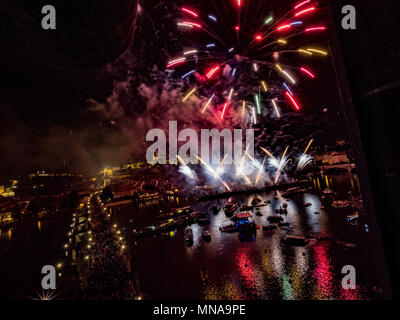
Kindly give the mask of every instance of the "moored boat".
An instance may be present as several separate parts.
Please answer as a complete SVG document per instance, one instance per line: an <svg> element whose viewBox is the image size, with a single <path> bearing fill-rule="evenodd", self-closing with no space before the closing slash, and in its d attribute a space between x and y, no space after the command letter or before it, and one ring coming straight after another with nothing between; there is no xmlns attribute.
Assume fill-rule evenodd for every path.
<svg viewBox="0 0 400 320"><path fill-rule="evenodd" d="M193 244L193 232L191 228L190 228L186 230L185 235L185 241L187 245L188 246L192 246Z"/></svg>
<svg viewBox="0 0 400 320"><path fill-rule="evenodd" d="M202 236L203 238L206 242L210 242L211 240L211 235L209 231L205 230L202 232Z"/></svg>
<svg viewBox="0 0 400 320"><path fill-rule="evenodd" d="M215 205L216 206L212 206L211 208L211 212L215 215L216 215L220 212L221 208Z"/></svg>
<svg viewBox="0 0 400 320"><path fill-rule="evenodd" d="M308 242L306 238L301 236L298 236L288 235L284 237L283 241L288 244L290 245L299 246L306 246Z"/></svg>
<svg viewBox="0 0 400 320"><path fill-rule="evenodd" d="M225 213L227 216L231 216L235 213L239 206L237 205L239 204L232 202L234 201L229 201L224 208Z"/></svg>

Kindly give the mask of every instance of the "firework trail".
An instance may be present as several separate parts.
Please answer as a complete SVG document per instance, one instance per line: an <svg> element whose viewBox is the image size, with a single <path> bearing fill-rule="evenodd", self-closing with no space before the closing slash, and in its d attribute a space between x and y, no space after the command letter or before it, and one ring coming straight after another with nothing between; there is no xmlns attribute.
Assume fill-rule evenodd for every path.
<svg viewBox="0 0 400 320"><path fill-rule="evenodd" d="M197 181L197 176L195 172L187 165L185 163L182 158L178 155L176 156L181 164L181 165L178 170L181 173L187 177L192 181Z"/></svg>
<svg viewBox="0 0 400 320"><path fill-rule="evenodd" d="M313 159L314 158L308 155L304 154L302 155L301 155L298 161L298 165L296 171L303 171L306 167L312 163Z"/></svg>
<svg viewBox="0 0 400 320"><path fill-rule="evenodd" d="M314 80L317 76L313 69L303 63L305 59L327 55L328 51L303 44L305 39L315 42L315 35L327 30L323 23L316 23L314 18L319 9L317 1L301 1L286 10L286 14L274 15L271 11L269 1L227 1L215 0L209 11L201 11L189 4L182 6L177 13L177 26L180 32L187 32L194 45L187 48L181 53L167 62L167 69L171 70L191 87L183 97L181 102L188 102L195 95L207 97L206 102L199 112L204 113L212 109L222 122L229 113L238 111L243 118L248 114L254 125L260 122L259 118L269 110L279 118L281 117L280 103L284 102L294 111L301 111L302 105L296 93L300 88L299 84L304 80ZM249 13L257 13L249 19Z"/></svg>

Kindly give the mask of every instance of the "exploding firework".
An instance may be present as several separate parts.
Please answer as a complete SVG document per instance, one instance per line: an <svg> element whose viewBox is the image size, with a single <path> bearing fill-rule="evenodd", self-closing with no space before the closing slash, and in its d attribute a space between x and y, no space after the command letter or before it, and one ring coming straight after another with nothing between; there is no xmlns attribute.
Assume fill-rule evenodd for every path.
<svg viewBox="0 0 400 320"><path fill-rule="evenodd" d="M302 154L298 160L298 164L297 167L296 172L299 171L301 172L302 171L309 165L312 163L313 159L314 158L306 154Z"/></svg>
<svg viewBox="0 0 400 320"><path fill-rule="evenodd" d="M325 50L305 44L308 38L310 42L316 42L315 35L325 31L327 27L314 18L319 9L318 4L313 0L302 1L289 8L285 8L286 13L275 15L271 10L269 1L217 1L213 2L214 6L206 13L189 4L181 7L178 13L177 24L179 30L188 33L191 45L167 63L167 69L174 70L174 74L183 79L189 88L182 98L182 102L188 102L193 96L198 95L206 101L199 112L204 113L211 110L222 121L232 112L238 113L254 124L260 123L260 117L268 113L280 118L284 108L298 112L303 107L297 93L300 89L301 82L315 79L317 75L309 65L310 58L324 56L328 54ZM275 10L283 13L282 7Z"/></svg>

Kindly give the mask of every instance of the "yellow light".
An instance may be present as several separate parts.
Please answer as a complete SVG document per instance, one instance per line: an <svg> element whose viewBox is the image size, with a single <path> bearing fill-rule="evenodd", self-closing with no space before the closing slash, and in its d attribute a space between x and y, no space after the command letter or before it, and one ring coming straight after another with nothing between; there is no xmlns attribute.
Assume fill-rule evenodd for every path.
<svg viewBox="0 0 400 320"><path fill-rule="evenodd" d="M266 82L265 81L261 81L261 83L265 92L268 92L268 88Z"/></svg>
<svg viewBox="0 0 400 320"><path fill-rule="evenodd" d="M283 71L280 65L278 64L276 64L276 68L281 72Z"/></svg>
<svg viewBox="0 0 400 320"><path fill-rule="evenodd" d="M311 48L307 48L307 51L312 52L319 53L326 56L327 55L329 54L325 51L317 49Z"/></svg>
<svg viewBox="0 0 400 320"><path fill-rule="evenodd" d="M193 94L194 94L197 89L195 88L193 89L183 98L182 102L184 102Z"/></svg>
<svg viewBox="0 0 400 320"><path fill-rule="evenodd" d="M313 55L312 52L306 51L308 50L301 49L297 50L302 53L308 54L309 55Z"/></svg>
<svg viewBox="0 0 400 320"><path fill-rule="evenodd" d="M279 39L278 42L279 43L283 44L287 44L287 41L283 39Z"/></svg>

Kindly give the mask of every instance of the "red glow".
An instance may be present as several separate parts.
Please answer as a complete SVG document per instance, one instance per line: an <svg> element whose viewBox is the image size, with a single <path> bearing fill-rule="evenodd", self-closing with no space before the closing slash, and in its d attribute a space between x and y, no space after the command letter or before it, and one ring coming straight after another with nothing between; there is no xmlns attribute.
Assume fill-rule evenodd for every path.
<svg viewBox="0 0 400 320"><path fill-rule="evenodd" d="M209 79L211 79L216 72L220 69L220 66L218 66L213 68L207 73L206 77Z"/></svg>
<svg viewBox="0 0 400 320"><path fill-rule="evenodd" d="M300 8L300 7L305 5L306 4L310 3L311 1L312 0L308 0L304 1L298 4L293 8L296 9Z"/></svg>
<svg viewBox="0 0 400 320"><path fill-rule="evenodd" d="M199 24L187 21L183 21L182 23L188 25L190 25L194 27L200 28L203 27Z"/></svg>
<svg viewBox="0 0 400 320"><path fill-rule="evenodd" d="M225 103L223 109L222 115L221 116L221 120L223 120L226 110L228 106L228 103Z"/></svg>
<svg viewBox="0 0 400 320"><path fill-rule="evenodd" d="M310 7L312 8L305 9L295 14L295 17L298 17L304 14L315 11L317 9L314 7Z"/></svg>
<svg viewBox="0 0 400 320"><path fill-rule="evenodd" d="M280 31L286 29L291 28L291 25L289 24L285 25L284 25L277 27L277 30Z"/></svg>
<svg viewBox="0 0 400 320"><path fill-rule="evenodd" d="M240 26L238 24L236 27L235 25L235 30L238 31L240 30Z"/></svg>
<svg viewBox="0 0 400 320"><path fill-rule="evenodd" d="M185 12L190 14L191 15L195 17L198 17L198 14L193 11L190 10L186 8L182 8L181 10Z"/></svg>
<svg viewBox="0 0 400 320"><path fill-rule="evenodd" d="M327 254L327 250L326 246L315 246L313 247L315 254L315 260L316 266L313 272L313 276L317 281L317 289L321 295L325 298L331 298L333 291L333 285L332 287L333 277L332 270L333 268Z"/></svg>
<svg viewBox="0 0 400 320"><path fill-rule="evenodd" d="M262 36L260 35L258 35L254 38L258 41L261 41L262 40Z"/></svg>
<svg viewBox="0 0 400 320"><path fill-rule="evenodd" d="M255 285L254 279L255 275L255 270L251 260L249 256L250 256L249 249L245 248L240 248L237 252L236 257L235 255L236 264L242 277L243 277L246 282L246 286L250 287L254 287Z"/></svg>
<svg viewBox="0 0 400 320"><path fill-rule="evenodd" d="M237 0L237 6L240 7L242 6L242 1L241 0Z"/></svg>
<svg viewBox="0 0 400 320"><path fill-rule="evenodd" d="M291 101L293 104L296 110L300 110L300 108L298 104L293 97L287 90L285 93L285 94Z"/></svg>
<svg viewBox="0 0 400 320"><path fill-rule="evenodd" d="M171 68L173 66L177 66L175 65L181 64L185 62L185 59L181 59L174 61L168 64L167 67L167 68Z"/></svg>
<svg viewBox="0 0 400 320"><path fill-rule="evenodd" d="M303 67L301 67L300 70L302 71L311 77L311 78L315 78L315 76L312 72L307 69Z"/></svg>
<svg viewBox="0 0 400 320"><path fill-rule="evenodd" d="M318 26L320 27L314 27L308 28L304 31L306 32L319 31L327 30L326 29L326 27L324 26Z"/></svg>

